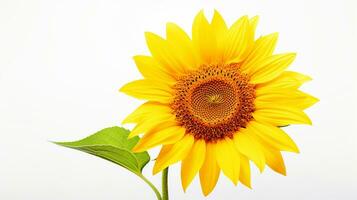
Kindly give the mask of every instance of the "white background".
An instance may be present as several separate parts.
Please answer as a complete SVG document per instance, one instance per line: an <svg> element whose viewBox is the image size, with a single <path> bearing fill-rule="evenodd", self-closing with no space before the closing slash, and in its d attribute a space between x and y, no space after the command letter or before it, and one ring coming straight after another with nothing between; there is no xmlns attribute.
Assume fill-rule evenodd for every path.
<svg viewBox="0 0 357 200"><path fill-rule="evenodd" d="M199 1L171 1L155 0L134 1L46 0L0 0L0 199L9 200L82 200L156 199L147 185L133 175L111 163L83 153L51 144L49 140L64 141L80 139L103 128L116 125L141 102L118 92L118 88L128 81L141 78L131 58L134 54L148 54L143 33L148 30L164 35L166 22L173 21L190 31L193 18L200 9L204 8L207 15L212 16L213 8L217 8L230 24L243 14L261 16L257 36L277 31L281 32L277 52L296 51L298 56L291 69L311 75L315 80L304 86L304 90L320 98L320 102L307 111L313 120L314 126L294 126L286 129L302 150L300 154L284 154L288 172L287 177L273 173L268 167L262 175L254 168L252 172L253 191L240 185L236 188L222 175L215 190L207 199L216 200L244 199L305 200L323 199L328 200L341 199L348 200L357 199L357 148L357 60L357 6L356 1L284 1L265 0ZM205 199L201 193L197 178L185 194L182 190L179 177L179 166L175 165L170 172L170 193L173 200L193 200ZM152 162L144 171L155 184L160 185L160 176L151 176Z"/></svg>

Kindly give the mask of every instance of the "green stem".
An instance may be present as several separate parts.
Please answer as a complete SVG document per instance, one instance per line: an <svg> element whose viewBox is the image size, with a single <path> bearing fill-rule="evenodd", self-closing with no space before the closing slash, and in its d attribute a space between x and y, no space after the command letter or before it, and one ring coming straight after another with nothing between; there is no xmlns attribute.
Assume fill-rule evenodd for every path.
<svg viewBox="0 0 357 200"><path fill-rule="evenodd" d="M156 187L144 176L142 175L144 174L138 174L138 176L148 184L155 193L157 198L157 200L163 200L160 193Z"/></svg>
<svg viewBox="0 0 357 200"><path fill-rule="evenodd" d="M169 200L168 187L168 167L164 169L162 173L162 200Z"/></svg>

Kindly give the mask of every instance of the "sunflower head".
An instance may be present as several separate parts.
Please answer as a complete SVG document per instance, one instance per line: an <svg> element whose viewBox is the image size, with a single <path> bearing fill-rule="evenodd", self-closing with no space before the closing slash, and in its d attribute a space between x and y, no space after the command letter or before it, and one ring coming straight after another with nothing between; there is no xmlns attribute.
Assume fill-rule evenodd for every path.
<svg viewBox="0 0 357 200"><path fill-rule="evenodd" d="M196 140L202 139L208 142L214 142L226 137L233 138L233 134L246 125L253 117L255 92L254 85L249 83L247 75L240 72L238 64L218 64L220 65L203 66L194 73L181 77L177 82L174 87L175 92L173 101L170 106L175 114L176 120L179 125L186 128L186 130L194 136Z"/></svg>
<svg viewBox="0 0 357 200"><path fill-rule="evenodd" d="M219 13L215 11L212 21L208 22L201 10L194 19L191 38L179 26L168 22L166 29L166 39L152 33L146 33L146 40L151 56L135 56L134 60L144 79L131 82L122 87L121 91L136 98L147 100L122 122L136 124L129 137L143 134L142 138L134 148L136 152L144 151L157 146L162 146L153 170L155 174L173 164L181 161L181 171L182 185L185 190L198 172L203 192L207 196L215 187L221 171L236 185L239 181L250 188L250 160L262 171L266 164L275 171L285 175L285 166L282 158L281 151L299 152L293 141L280 127L292 124L312 124L304 110L317 102L317 99L299 90L300 86L311 78L302 74L286 70L295 58L295 53L273 54L278 35L274 33L256 38L255 33L258 17L251 18L244 16L228 27Z"/></svg>

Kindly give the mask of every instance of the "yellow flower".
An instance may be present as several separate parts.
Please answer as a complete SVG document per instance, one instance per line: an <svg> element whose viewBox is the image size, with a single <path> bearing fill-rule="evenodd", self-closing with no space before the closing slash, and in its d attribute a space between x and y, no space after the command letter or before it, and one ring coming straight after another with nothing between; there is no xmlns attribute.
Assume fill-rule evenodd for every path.
<svg viewBox="0 0 357 200"><path fill-rule="evenodd" d="M228 27L219 13L215 11L211 24L200 11L194 19L191 39L179 26L168 22L166 29L166 40L152 33L145 33L147 44L152 56L139 55L134 57L137 66L144 78L129 83L122 87L121 91L136 98L148 100L126 118L122 123L136 123L129 137L144 135L134 149L137 153L163 144L153 170L154 174L181 160L181 173L182 185L185 190L198 172L204 195L208 195L215 187L221 171L236 185L238 181L251 188L250 173L250 159L262 172L266 164L277 172L285 175L285 168L281 151L299 152L296 143L279 127L294 124L312 124L304 110L319 100L297 89L305 82L311 80L308 76L293 71L285 71L295 58L295 53L273 54L279 34L274 33L255 39L255 30L259 17L248 18L244 16L237 20L232 26Z"/></svg>

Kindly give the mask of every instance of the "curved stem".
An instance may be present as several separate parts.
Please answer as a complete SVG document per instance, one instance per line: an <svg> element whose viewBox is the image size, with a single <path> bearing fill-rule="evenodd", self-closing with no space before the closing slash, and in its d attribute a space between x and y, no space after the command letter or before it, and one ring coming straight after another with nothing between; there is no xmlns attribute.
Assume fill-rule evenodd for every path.
<svg viewBox="0 0 357 200"><path fill-rule="evenodd" d="M160 193L156 187L144 176L142 174L138 174L138 176L146 182L151 188L155 193L157 198L157 200L163 200Z"/></svg>
<svg viewBox="0 0 357 200"><path fill-rule="evenodd" d="M168 167L164 169L162 173L162 200L169 200L168 187Z"/></svg>

